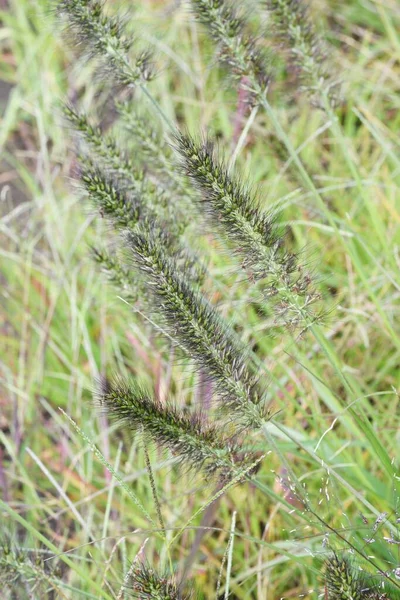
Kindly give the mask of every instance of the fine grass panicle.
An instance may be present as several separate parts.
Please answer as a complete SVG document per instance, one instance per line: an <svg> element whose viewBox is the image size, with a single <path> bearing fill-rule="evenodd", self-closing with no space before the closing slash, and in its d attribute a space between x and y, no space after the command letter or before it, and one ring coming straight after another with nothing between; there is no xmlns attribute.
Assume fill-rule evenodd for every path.
<svg viewBox="0 0 400 600"><path fill-rule="evenodd" d="M124 21L120 18L106 14L104 2L100 0L57 0L56 5L57 13L63 21L73 43L82 49L83 55L100 61L102 67L112 79L125 88L143 86L154 77L150 51L142 51L131 57L133 42L132 37L125 34Z"/></svg>
<svg viewBox="0 0 400 600"><path fill-rule="evenodd" d="M115 186L125 194L133 193L140 196L142 206L153 213L152 218L159 218L168 221L168 227L179 235L183 233L188 224L188 203L182 196L182 188L172 195L176 190L178 178L171 182L172 167L166 156L167 148L162 146L160 135L156 138L161 144L157 153L154 132L150 131L143 118L133 116L130 120L128 107L124 109L124 114L132 125L132 118L136 124L134 135L136 140L141 132L140 139L141 143L139 157L135 161L130 158L128 151L121 147L112 133L105 134L100 127L92 124L87 114L82 111L78 111L70 105L66 104L63 108L64 115L72 126L79 139L82 169L90 171L90 166L96 166L100 172L107 174L109 179L114 181ZM157 177L157 168L161 160L163 175L168 174L170 179ZM139 163L143 161L143 149L147 140L146 169ZM148 163L152 155L155 159L150 170ZM132 134L131 128L126 126L127 133ZM151 147L149 136L153 139ZM138 156L137 152L133 153Z"/></svg>
<svg viewBox="0 0 400 600"><path fill-rule="evenodd" d="M279 224L279 214L265 212L260 209L256 198L247 183L242 179L230 174L225 164L218 157L211 143L196 140L187 133L175 136L175 147L179 154L184 173L190 178L199 192L201 207L208 216L211 224L230 244L236 253L242 260L242 265L252 280L262 280L264 294L267 299L273 299L279 315L283 322L292 327L300 324L305 327L322 318L321 312L314 310L314 305L320 298L319 293L313 288L311 276L299 261L299 256L286 248L284 229Z"/></svg>
<svg viewBox="0 0 400 600"><path fill-rule="evenodd" d="M134 146L137 159L145 165L148 172L152 173L158 186L163 188L171 206L179 208L179 221L182 227L185 227L190 219L193 196L193 190L191 186L186 184L185 178L176 170L171 146L166 139L151 123L148 115L144 115L139 112L134 102L128 101L116 101L116 108L123 124L123 128L130 143Z"/></svg>
<svg viewBox="0 0 400 600"><path fill-rule="evenodd" d="M184 468L191 468L209 475L218 475L224 479L231 479L234 473L239 471L240 466L248 463L248 457L242 457L242 461L234 462L239 455L237 446L233 441L222 436L217 427L206 424L206 419L205 415L193 413L189 415L185 415L168 404L162 404L134 382L125 382L119 379L111 381L104 379L101 384L98 394L98 399L101 406L106 409L107 413L132 431L143 431L146 439L162 447L170 450Z"/></svg>
<svg viewBox="0 0 400 600"><path fill-rule="evenodd" d="M115 138L110 134L105 135L98 126L93 126L85 113L76 111L72 106L64 105L64 114L84 144L81 149L82 179L89 192L95 193L94 181L107 174L108 183L107 187L110 194L112 186L120 197L129 194L134 194L139 197L142 208L152 212L154 217L165 218L165 210L168 200L161 185L153 183L141 167L137 166L119 146ZM176 216L174 208L168 207L170 215ZM174 223L174 218L169 218L170 226ZM119 192L114 188L119 188Z"/></svg>
<svg viewBox="0 0 400 600"><path fill-rule="evenodd" d="M168 159L171 153L170 147L151 122L148 116L138 112L137 103L130 101L124 101L116 100L116 108L131 142L141 151L138 154L138 159L150 164L157 170L166 171L167 176L171 176L171 163Z"/></svg>
<svg viewBox="0 0 400 600"><path fill-rule="evenodd" d="M266 50L250 31L245 18L230 4L224 0L191 0L192 11L199 21L206 26L211 36L219 47L219 57L222 63L226 64L233 75L241 81L242 86L250 90L256 103L263 96L270 80L269 61Z"/></svg>
<svg viewBox="0 0 400 600"><path fill-rule="evenodd" d="M185 273L177 267L176 261L165 252L164 236L152 228L143 227L134 232L130 232L126 238L131 248L136 266L142 272L150 293L154 301L154 306L161 313L170 334L185 350L194 363L206 373L216 385L221 409L225 415L247 427L260 428L267 413L265 405L258 381L249 364L248 355L234 332L220 317L217 311L201 293L192 287Z"/></svg>
<svg viewBox="0 0 400 600"><path fill-rule="evenodd" d="M162 236L166 251L175 261L177 269L182 269L188 280L197 287L202 283L206 273L205 267L194 254L189 252L182 244L180 237L181 232L179 226L175 227L173 220L165 216L160 216L159 211L153 209L152 202L156 199L144 184L142 193L126 190L123 185L105 170L91 163L90 159L83 158L79 173L79 179L92 204L102 217L106 218L115 232L119 233L134 230L139 224L143 222L152 227L156 235ZM128 265L124 266L120 260L113 258L102 250L94 251L93 256L98 264L102 266L103 270L114 283L124 282L124 289L130 288L135 278ZM141 287L138 281L137 288Z"/></svg>
<svg viewBox="0 0 400 600"><path fill-rule="evenodd" d="M118 147L116 140L109 134L106 136L100 127L92 125L87 115L83 111L78 112L69 104L63 106L63 113L73 127L75 133L79 135L87 147L86 154L90 154L91 160L95 156L98 162L101 163L102 167L120 179L126 189L131 189L143 192L144 175L143 170L137 169L131 160L129 159L124 151Z"/></svg>
<svg viewBox="0 0 400 600"><path fill-rule="evenodd" d="M135 227L146 212L146 208L138 194L134 192L130 193L121 188L115 180L99 168L89 163L82 167L79 174L80 180L94 207L97 209L101 216L105 217L118 229L129 229Z"/></svg>

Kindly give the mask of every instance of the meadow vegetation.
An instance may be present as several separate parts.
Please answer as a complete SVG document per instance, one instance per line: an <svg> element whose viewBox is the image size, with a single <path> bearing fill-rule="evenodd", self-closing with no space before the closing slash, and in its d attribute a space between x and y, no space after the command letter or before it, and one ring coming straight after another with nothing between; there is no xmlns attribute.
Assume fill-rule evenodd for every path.
<svg viewBox="0 0 400 600"><path fill-rule="evenodd" d="M0 210L1 261L0 364L0 577L4 598L181 599L258 599L394 600L400 597L400 324L400 166L398 132L400 125L400 12L396 0L315 0L307 7L297 0L247 0L237 5L221 0L139 0L133 4L124 0L9 0L1 3L0 124L1 175Z"/></svg>

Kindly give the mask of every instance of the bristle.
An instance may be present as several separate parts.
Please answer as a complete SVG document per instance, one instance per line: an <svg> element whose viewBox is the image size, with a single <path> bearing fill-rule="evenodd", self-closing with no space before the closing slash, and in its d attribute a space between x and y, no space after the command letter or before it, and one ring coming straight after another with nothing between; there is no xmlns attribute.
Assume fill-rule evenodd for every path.
<svg viewBox="0 0 400 600"><path fill-rule="evenodd" d="M174 578L167 574L161 574L146 564L140 563L141 564L135 565L129 580L128 589L132 589L133 597L142 600L189 600L189 596L181 593L178 585Z"/></svg>
<svg viewBox="0 0 400 600"><path fill-rule="evenodd" d="M327 58L327 51L320 38L315 31L309 15L307 6L303 0L266 0L266 5L269 11L277 33L284 46L288 47L293 61L299 69L304 88L317 100L324 89L332 104L336 104L338 97L337 85L333 86L328 83L331 78L329 71L329 64Z"/></svg>

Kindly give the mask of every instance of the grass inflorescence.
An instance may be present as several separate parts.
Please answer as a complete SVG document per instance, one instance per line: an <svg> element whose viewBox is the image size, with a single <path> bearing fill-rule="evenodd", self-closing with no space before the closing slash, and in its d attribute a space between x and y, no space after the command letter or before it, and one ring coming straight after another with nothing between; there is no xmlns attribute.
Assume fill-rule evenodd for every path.
<svg viewBox="0 0 400 600"><path fill-rule="evenodd" d="M203 369L216 385L222 411L233 419L246 426L261 427L266 411L258 381L244 348L233 330L221 319L216 310L201 292L192 287L185 274L181 272L175 260L165 252L162 233L144 227L139 232L130 232L127 239L132 251L136 266L141 271L148 286L149 292L154 301L154 308L158 308L171 335L175 337L198 367Z"/></svg>
<svg viewBox="0 0 400 600"><path fill-rule="evenodd" d="M304 88L321 104L320 97L323 91L328 95L332 104L336 104L338 97L338 83L332 75L332 67L329 67L328 52L324 44L316 32L310 17L307 5L300 0L267 0L266 5L277 33L283 45L288 48L293 61L298 68Z"/></svg>
<svg viewBox="0 0 400 600"><path fill-rule="evenodd" d="M239 469L234 463L234 458L238 453L238 448L234 441L222 436L217 427L207 424L207 417L202 413L185 415L169 404L163 404L158 400L152 397L150 393L132 382L124 382L118 379L114 381L103 380L98 393L98 401L108 414L119 421L122 425L133 431L143 431L147 440L157 443L160 447L169 449L185 468L190 467L198 471L202 470L206 475L219 475L226 479Z"/></svg>
<svg viewBox="0 0 400 600"><path fill-rule="evenodd" d="M73 42L79 46L88 57L98 59L106 73L122 86L133 87L144 84L151 80L154 74L152 66L151 55L147 50L137 53L133 59L130 58L133 42L131 36L125 34L124 23L122 19L105 13L105 4L100 0L62 0L56 3L57 12L65 24L69 36L73 36Z"/></svg>
<svg viewBox="0 0 400 600"><path fill-rule="evenodd" d="M315 322L319 316L317 312L313 312L313 306L321 297L313 287L311 275L299 261L300 257L287 248L285 230L279 223L279 213L262 211L248 183L240 177L230 174L225 164L216 155L213 145L209 142L196 141L188 134L179 134L176 138L176 147L181 159L184 171L199 191L203 209L216 229L229 241L232 248L242 259L242 266L249 275L250 281L263 280L263 292L268 300L274 299L287 324L294 325Z"/></svg>
<svg viewBox="0 0 400 600"><path fill-rule="evenodd" d="M217 44L219 49L219 58L229 69L234 77L239 79L244 87L252 93L255 102L259 101L268 85L270 80L269 58L266 50L250 32L246 19L243 15L239 15L238 11L232 4L222 0L191 0L192 9L197 19L206 27Z"/></svg>

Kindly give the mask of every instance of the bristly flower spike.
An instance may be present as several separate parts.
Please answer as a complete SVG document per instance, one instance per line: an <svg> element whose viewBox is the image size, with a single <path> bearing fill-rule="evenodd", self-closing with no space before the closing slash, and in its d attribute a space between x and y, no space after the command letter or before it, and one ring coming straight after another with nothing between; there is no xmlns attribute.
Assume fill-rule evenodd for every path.
<svg viewBox="0 0 400 600"><path fill-rule="evenodd" d="M129 101L115 103L116 107L126 130L130 134L128 139L132 139L136 147L140 150L139 155L145 162L148 167L149 163L161 180L163 185L170 191L171 198L171 202L178 205L182 204L182 209L179 215L179 219L185 221L192 205L193 189L189 186L185 185L185 179L174 169L173 158L170 145L167 142L151 124L149 119L137 112L133 103Z"/></svg>
<svg viewBox="0 0 400 600"><path fill-rule="evenodd" d="M124 35L124 24L120 18L106 15L104 9L104 2L97 0L58 0L57 5L57 11L61 18L65 19L68 31L73 34L76 43L81 45L87 55L101 59L102 65L113 78L123 86L132 87L139 85L143 85L153 78L149 52L141 52L132 60L129 55L133 41Z"/></svg>
<svg viewBox="0 0 400 600"><path fill-rule="evenodd" d="M248 356L234 332L220 317L217 311L200 292L192 287L185 272L180 269L174 259L165 252L165 244L160 232L147 227L141 227L126 237L132 250L135 264L142 273L151 293L154 307L164 320L166 330L185 350L194 363L206 373L215 382L221 408L230 418L243 426L257 428L261 427L266 414L263 398L258 385L258 379L251 370L248 361Z"/></svg>
<svg viewBox="0 0 400 600"><path fill-rule="evenodd" d="M116 140L110 135L105 135L103 131L97 126L93 126L85 113L76 111L72 106L67 104L63 108L63 113L73 127L75 132L82 138L85 144L92 153L94 152L104 165L107 171L124 178L126 184L124 187L142 192L144 176L143 172L135 167L133 163L118 146Z"/></svg>
<svg viewBox="0 0 400 600"><path fill-rule="evenodd" d="M91 254L93 259L99 266L108 279L124 297L128 301L132 304L136 303L143 292L140 287L140 282L134 276L130 269L122 262L116 254L112 254L106 249L98 247L91 247Z"/></svg>
<svg viewBox="0 0 400 600"><path fill-rule="evenodd" d="M275 28L284 45L288 47L294 62L298 66L305 89L317 100L324 89L333 105L337 100L336 86L330 86L328 81L330 78L328 72L326 52L320 39L315 31L309 16L307 6L303 0L266 0L266 4L274 23Z"/></svg>
<svg viewBox="0 0 400 600"><path fill-rule="evenodd" d="M175 227L172 219L163 219L153 208L152 202L153 198L148 196L145 184L143 188L143 195L137 192L126 192L118 181L89 162L84 160L85 165L81 167L80 178L84 189L87 193L92 203L99 213L111 223L115 229L122 231L133 231L142 222L151 223L154 229L161 235L161 231L168 229L168 235L164 235L165 249L177 263L177 269L181 269L192 284L199 285L203 281L206 271L205 267L199 262L195 256L189 254L180 242L178 235L179 231ZM125 273L115 263L111 266L109 258L104 261L104 255L95 257L105 267L105 271L116 281L126 279Z"/></svg>
<svg viewBox="0 0 400 600"><path fill-rule="evenodd" d="M162 575L146 564L140 563L133 570L129 580L129 587L133 593L133 597L139 600L189 600L189 596L185 595L180 592L179 587L172 577L166 575Z"/></svg>
<svg viewBox="0 0 400 600"><path fill-rule="evenodd" d="M218 475L224 479L231 479L247 461L248 457L244 457L242 462L235 463L234 458L238 456L236 445L228 439L223 437L217 427L206 425L204 416L199 414L185 415L179 412L169 404L163 404L152 398L150 394L133 382L127 383L119 379L113 381L103 380L98 395L100 405L105 408L108 414L133 431L143 431L146 439L155 443L163 448L169 449L185 468L191 468L205 473L209 476Z"/></svg>
<svg viewBox="0 0 400 600"><path fill-rule="evenodd" d="M107 217L117 228L126 229L133 229L146 212L146 208L142 203L140 197L136 193L128 194L122 190L111 177L107 175L97 167L88 162L81 170L80 177L82 184L90 199L101 215Z"/></svg>
<svg viewBox="0 0 400 600"><path fill-rule="evenodd" d="M277 222L278 215L260 210L257 200L251 192L250 187L234 176L230 175L224 163L219 160L211 143L197 141L188 134L178 134L175 138L175 147L179 154L184 172L192 181L200 193L199 198L212 226L230 242L241 259L243 268L250 273L250 278L254 280L266 280L267 286L264 290L266 298L274 297L275 303L285 323L293 327L299 323L303 326L314 322L320 316L310 308L321 296L311 288L311 277L305 272L296 255L285 248L284 232Z"/></svg>
<svg viewBox="0 0 400 600"><path fill-rule="evenodd" d="M90 164L98 163L101 169L96 167L97 172L106 172L109 180L113 179L115 186L125 193L131 192L140 196L142 204L161 218L167 211L171 217L170 222L175 223L177 218L175 207L167 198L161 185L155 185L144 173L141 168L137 168L133 162L119 146L115 138L109 134L105 135L99 127L92 125L84 112L77 112L72 106L64 105L63 112L66 117L84 142L85 152L81 159L84 171L87 162L90 171ZM89 151L90 159L86 159L85 150ZM96 160L92 159L94 153Z"/></svg>
<svg viewBox="0 0 400 600"><path fill-rule="evenodd" d="M248 31L245 19L238 15L234 8L224 0L191 0L192 9L197 19L206 26L211 36L218 45L220 50L220 60L229 67L234 76L241 80L251 92L256 103L263 96L270 79L266 52Z"/></svg>
<svg viewBox="0 0 400 600"><path fill-rule="evenodd" d="M335 553L325 562L325 588L327 600L389 600L385 594L382 595L376 588L375 581L368 582L366 577L354 569L349 560L345 557L340 557Z"/></svg>

